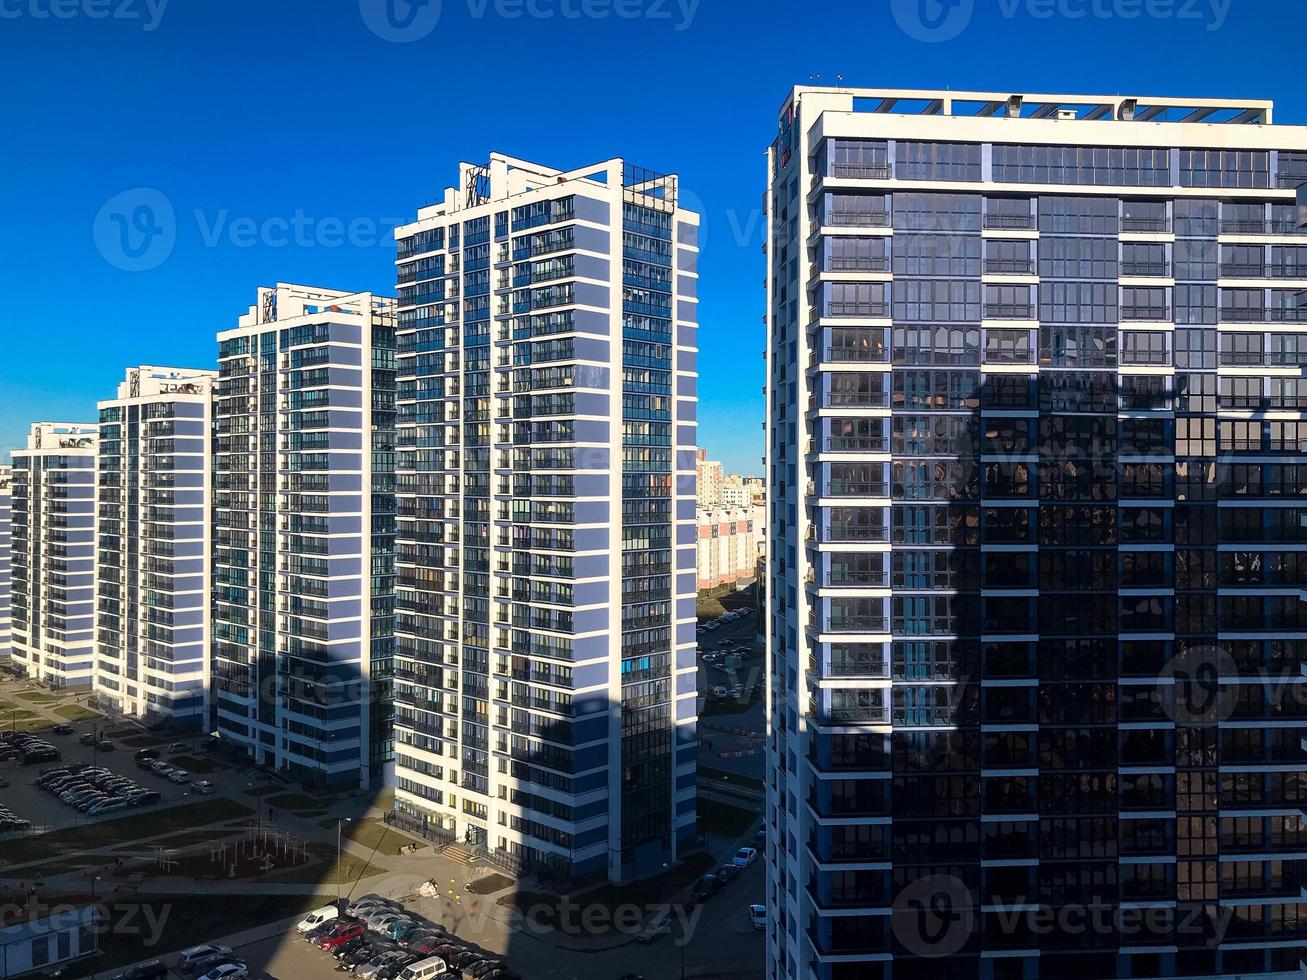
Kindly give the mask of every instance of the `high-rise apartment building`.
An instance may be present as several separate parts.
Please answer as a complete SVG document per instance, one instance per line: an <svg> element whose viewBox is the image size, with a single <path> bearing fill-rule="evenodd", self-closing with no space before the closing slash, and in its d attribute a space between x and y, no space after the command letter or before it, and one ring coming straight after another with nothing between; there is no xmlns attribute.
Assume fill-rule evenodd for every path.
<svg viewBox="0 0 1307 980"><path fill-rule="evenodd" d="M258 300L233 329L219 333L219 382L214 410L212 675L210 698L215 729L246 750L252 759L304 782L344 787L376 785L390 757L390 683L393 637L394 425L395 364L393 300L379 296L283 284L258 290Z"/></svg>
<svg viewBox="0 0 1307 980"><path fill-rule="evenodd" d="M1293 189L1307 180L1307 128L1272 125L1270 102L796 88L784 103L768 162L769 815L769 976L825 980L1296 975L1307 935L1304 719L1307 449L1307 237L1299 227Z"/></svg>
<svg viewBox="0 0 1307 980"><path fill-rule="evenodd" d="M507 863L620 879L661 869L695 833L695 505L697 216L677 204L677 180L610 160L566 173L495 154L485 166L461 165L458 185L398 231L399 485L396 682L397 809L400 817L432 834L450 835Z"/></svg>
<svg viewBox="0 0 1307 980"><path fill-rule="evenodd" d="M708 459L706 450L701 448L697 450L696 473L696 485L697 507L704 509L713 509L721 506L721 490L725 478L723 465L720 461Z"/></svg>
<svg viewBox="0 0 1307 980"><path fill-rule="evenodd" d="M115 398L99 402L97 625L95 688L99 703L116 713L178 727L207 726L205 706L209 636L210 438L213 371L142 366L128 369Z"/></svg>
<svg viewBox="0 0 1307 980"><path fill-rule="evenodd" d="M9 464L0 465L0 660L8 661L11 650L11 569L12 557L11 553L12 503L12 468Z"/></svg>
<svg viewBox="0 0 1307 980"><path fill-rule="evenodd" d="M11 593L12 634L11 660L26 676L55 688L89 688L92 683L94 654L97 425L43 422L31 425L26 448L12 451L12 582Z"/></svg>

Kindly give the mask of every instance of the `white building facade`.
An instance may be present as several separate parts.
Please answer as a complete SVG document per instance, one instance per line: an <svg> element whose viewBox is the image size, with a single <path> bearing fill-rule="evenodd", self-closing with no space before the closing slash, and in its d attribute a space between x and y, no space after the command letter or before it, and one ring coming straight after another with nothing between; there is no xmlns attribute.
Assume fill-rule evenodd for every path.
<svg viewBox="0 0 1307 980"><path fill-rule="evenodd" d="M211 492L210 436L214 371L143 366L129 368L115 398L100 402L96 678L97 701L108 710L159 725L206 727L210 596L209 556Z"/></svg>
<svg viewBox="0 0 1307 980"><path fill-rule="evenodd" d="M13 451L13 497L11 610L12 614L12 663L30 678L55 688L91 688L94 670L97 425L43 422L32 424L25 448Z"/></svg>
<svg viewBox="0 0 1307 980"><path fill-rule="evenodd" d="M307 783L345 788L377 786L390 759L394 509L394 342L393 299L283 283L263 289L236 328L219 333L219 377L214 411L213 602L210 698L214 728L256 761Z"/></svg>
<svg viewBox="0 0 1307 980"><path fill-rule="evenodd" d="M677 178L640 170L615 159L565 173L495 154L485 166L461 165L459 184L398 231L400 427L396 685L397 816L428 833L450 836L507 864L619 879L658 871L695 835L695 476L698 217L677 203Z"/></svg>
<svg viewBox="0 0 1307 980"><path fill-rule="evenodd" d="M11 593L12 559L12 466L0 464L0 660L7 661L11 653L12 635Z"/></svg>

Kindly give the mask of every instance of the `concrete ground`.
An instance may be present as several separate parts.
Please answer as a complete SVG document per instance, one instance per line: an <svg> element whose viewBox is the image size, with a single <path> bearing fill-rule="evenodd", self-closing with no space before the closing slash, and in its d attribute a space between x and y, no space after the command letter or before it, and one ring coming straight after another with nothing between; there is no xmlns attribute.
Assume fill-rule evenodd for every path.
<svg viewBox="0 0 1307 980"><path fill-rule="evenodd" d="M420 845L411 854L394 854L343 838L341 846L346 882L253 880L196 880L165 873L144 856L155 848L148 834L124 847L121 842L40 860L14 859L0 869L0 892L9 892L40 877L47 895L92 893L98 884L101 901L134 893L165 904L169 895L212 895L216 903L238 903L241 895L383 894L397 899L466 940L503 955L528 980L589 980L633 973L649 980L673 980L681 975L683 925L685 976L756 980L763 975L764 938L749 923L748 905L762 900L764 885L762 862L756 862L723 892L698 908L672 910L672 933L647 946L635 940L638 924L657 914L657 907L632 908L624 930L604 926L612 910L581 899L561 926L498 904L495 900L538 887L529 877L491 895L477 896L466 890L470 880L487 872L470 869L422 842L390 830L402 841ZM321 809L304 816L268 806L271 795L300 793L296 786L275 783L275 794L251 793L273 781L268 774L218 758L224 767L194 776L212 781L218 792L203 797L136 768L133 758L136 747L115 739L115 750L105 754L79 745L77 735L95 726L95 721L77 721L72 736L48 736L64 753L66 761L98 762L164 794L166 806L227 797L256 812L239 823L272 826L305 841L336 845L335 819L378 819L390 802L368 791L324 802ZM257 970L272 978L326 977L334 972L334 960L294 937L293 919L271 923L230 937ZM10 781L3 798L17 813L52 828L97 821L68 809L32 785L41 767L0 767L0 776ZM54 709L74 703L73 695L50 702L15 701L15 694L29 689L27 682L5 679L0 685L0 705L14 702L53 725L64 720ZM141 878L127 886L113 876L97 879L96 861L105 866L135 851ZM752 843L752 828L737 837L708 834L707 845L720 864L743 842ZM142 960L163 956L171 962L180 946L202 941L192 933L184 945L165 931L156 944L139 952ZM725 786L726 802L758 813L762 805L756 793ZM711 635L716 639L748 637L753 629L753 616ZM440 898L419 899L417 886L430 879L444 886ZM352 869L370 866L377 872L355 881ZM165 757L196 756L189 745L186 752L165 753ZM228 937L203 935L206 941L223 941ZM760 707L746 711L749 723ZM683 904L684 893L669 898Z"/></svg>

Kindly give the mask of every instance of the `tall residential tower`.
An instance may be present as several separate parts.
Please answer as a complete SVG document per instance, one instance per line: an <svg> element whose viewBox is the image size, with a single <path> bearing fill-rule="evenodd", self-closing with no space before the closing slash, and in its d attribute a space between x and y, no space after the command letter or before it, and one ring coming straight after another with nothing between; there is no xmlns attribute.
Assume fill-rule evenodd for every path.
<svg viewBox="0 0 1307 980"><path fill-rule="evenodd" d="M12 661L26 676L55 688L91 688L94 656L97 425L42 422L31 425L26 448L13 451L12 604Z"/></svg>
<svg viewBox="0 0 1307 980"><path fill-rule="evenodd" d="M391 755L390 680L393 637L394 447L394 301L385 297L284 284L262 289L236 328L218 334L220 370L214 416L213 588L211 709L215 729L255 760L305 782L334 787L377 786Z"/></svg>
<svg viewBox="0 0 1307 980"><path fill-rule="evenodd" d="M11 652L12 635L11 604L12 543L11 539L12 525L12 466L0 464L0 660L7 662Z"/></svg>
<svg viewBox="0 0 1307 980"><path fill-rule="evenodd" d="M398 231L399 485L396 681L397 810L412 826L452 838L506 863L617 880L662 869L695 834L695 519L697 215L678 204L678 179L609 160L568 173L494 154L485 166L461 165L458 184Z"/></svg>
<svg viewBox="0 0 1307 980"><path fill-rule="evenodd" d="M179 727L208 727L205 708L209 634L210 432L213 371L140 366L128 369L115 398L100 402L98 528L96 693L101 704L117 713Z"/></svg>
<svg viewBox="0 0 1307 980"><path fill-rule="evenodd" d="M1307 754L1304 750L1307 547L1307 237L1299 227L1293 190L1307 179L1307 128L1273 125L1268 102L798 88L785 100L768 170L769 796L769 977L811 980L1296 975L1307 934Z"/></svg>

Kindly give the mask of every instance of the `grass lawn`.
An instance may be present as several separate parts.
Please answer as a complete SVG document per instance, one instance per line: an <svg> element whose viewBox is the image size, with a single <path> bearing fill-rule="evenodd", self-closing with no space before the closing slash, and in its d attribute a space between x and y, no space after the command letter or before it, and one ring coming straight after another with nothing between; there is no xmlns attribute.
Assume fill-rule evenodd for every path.
<svg viewBox="0 0 1307 980"><path fill-rule="evenodd" d="M499 873L490 873L469 884L466 890L470 893L481 895L491 894L501 890L513 884L515 880Z"/></svg>
<svg viewBox="0 0 1307 980"><path fill-rule="evenodd" d="M61 698L55 695L38 692L18 692L16 695L19 699L38 704L49 704L58 702Z"/></svg>
<svg viewBox="0 0 1307 980"><path fill-rule="evenodd" d="M243 895L237 900L226 900L212 895L143 897L137 900L121 899L122 904L137 901L150 908L136 913L131 921L134 928L107 929L100 938L102 952L98 957L63 968L63 977L85 977L148 958L163 957L186 948L282 919L300 915L335 900L335 894L305 895L262 894ZM151 932L148 923L160 926L160 937L156 945L146 946Z"/></svg>
<svg viewBox="0 0 1307 980"><path fill-rule="evenodd" d="M134 748L155 747L162 744L161 740L149 735L140 734L121 738L123 744Z"/></svg>
<svg viewBox="0 0 1307 980"><path fill-rule="evenodd" d="M34 836L0 841L0 861L20 861L31 862L73 854L97 847L107 847L184 830L191 830L213 823L251 815L254 811L229 799L215 799L157 810Z"/></svg>
<svg viewBox="0 0 1307 980"><path fill-rule="evenodd" d="M335 845L312 841L309 845L310 854L316 859L307 864L283 871L276 871L264 876L262 880L279 883L338 884L351 883L357 879L364 878L383 873L386 869L371 864L347 852L341 854L341 861L337 864L337 853Z"/></svg>
<svg viewBox="0 0 1307 980"><path fill-rule="evenodd" d="M698 774L707 778L721 781L765 792L765 785L762 780L742 774L733 773L701 765L698 768Z"/></svg>
<svg viewBox="0 0 1307 980"><path fill-rule="evenodd" d="M99 713L82 705L75 704L61 706L54 709L53 713L71 722L77 722L102 717Z"/></svg>
<svg viewBox="0 0 1307 980"><path fill-rule="evenodd" d="M283 793L279 795L269 797L266 801L267 805L275 808L294 812L305 811L314 811L325 812L324 807L329 805L335 801L335 797L329 794L321 797L308 796L301 793Z"/></svg>
<svg viewBox="0 0 1307 980"><path fill-rule="evenodd" d="M186 847L204 843L214 842L243 834L245 830L233 828L229 829L191 830L169 835L150 841L147 845L131 842L115 846L115 850L128 851L151 852L155 846L162 846L169 849Z"/></svg>
<svg viewBox="0 0 1307 980"><path fill-rule="evenodd" d="M717 801L700 797L697 802L699 826L701 832L709 832L722 836L730 837L745 834L759 817L759 813Z"/></svg>
<svg viewBox="0 0 1307 980"><path fill-rule="evenodd" d="M47 730L53 726L47 719L32 715L25 716L21 711L16 719L7 713L0 718L0 728L10 728L18 732L25 732Z"/></svg>
<svg viewBox="0 0 1307 980"><path fill-rule="evenodd" d="M385 855L398 855L402 847L412 843L426 843L415 841L411 838L390 828L379 819L373 818L353 819L342 827L342 834L344 838L360 846ZM332 818L318 823L321 828L335 831L338 822Z"/></svg>

